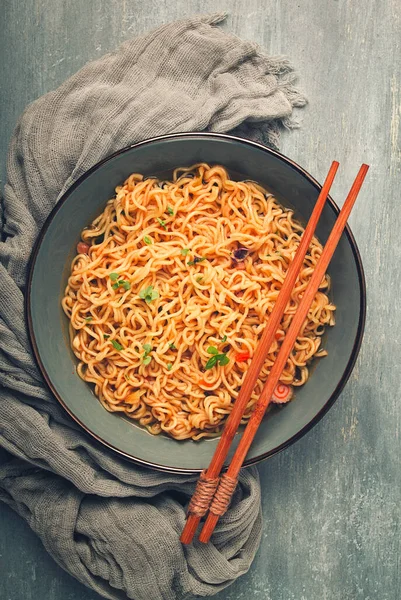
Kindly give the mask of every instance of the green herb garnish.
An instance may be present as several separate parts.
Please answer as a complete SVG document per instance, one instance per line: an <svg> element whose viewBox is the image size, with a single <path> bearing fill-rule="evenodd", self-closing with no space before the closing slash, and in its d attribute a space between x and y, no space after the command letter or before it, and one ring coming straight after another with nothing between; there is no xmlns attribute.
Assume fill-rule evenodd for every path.
<svg viewBox="0 0 401 600"><path fill-rule="evenodd" d="M94 318L91 316L87 317L86 316L85 321L87 321L88 322L92 320Z"/></svg>
<svg viewBox="0 0 401 600"><path fill-rule="evenodd" d="M130 378L128 374L124 374L124 376L127 382L128 380L129 382Z"/></svg>
<svg viewBox="0 0 401 600"><path fill-rule="evenodd" d="M226 353L219 353L218 349L213 346L208 346L207 353L213 355L209 359L205 365L205 370L208 370L212 368L217 364L220 364L221 367L229 363L229 359Z"/></svg>
<svg viewBox="0 0 401 600"><path fill-rule="evenodd" d="M173 365L171 365L173 364L169 362L168 364L167 362L167 370L169 371L171 370Z"/></svg>
<svg viewBox="0 0 401 600"><path fill-rule="evenodd" d="M119 274L114 272L109 275L109 276L112 282L113 281L117 281L118 277L119 279Z"/></svg>
<svg viewBox="0 0 401 600"><path fill-rule="evenodd" d="M103 335L103 336L105 340L109 339L110 337L110 335L106 334Z"/></svg>
<svg viewBox="0 0 401 600"><path fill-rule="evenodd" d="M203 279L203 278L202 276L198 276L196 279L196 282L200 283Z"/></svg>
<svg viewBox="0 0 401 600"><path fill-rule="evenodd" d="M165 229L166 231L166 225L165 221L160 218L157 218L157 220L161 227Z"/></svg>
<svg viewBox="0 0 401 600"><path fill-rule="evenodd" d="M187 263L189 267L203 261L206 260L206 257L195 257L194 260L192 260Z"/></svg>
<svg viewBox="0 0 401 600"><path fill-rule="evenodd" d="M174 211L171 207L167 207L167 213L172 216L173 214L174 216Z"/></svg>
<svg viewBox="0 0 401 600"><path fill-rule="evenodd" d="M221 340L222 344L223 343L227 341L227 335L224 335L222 339Z"/></svg>
<svg viewBox="0 0 401 600"><path fill-rule="evenodd" d="M144 236L144 238L143 239L145 244L150 245L153 243L152 240L153 239L148 236Z"/></svg>
<svg viewBox="0 0 401 600"><path fill-rule="evenodd" d="M116 341L117 340L112 340L111 342L114 348L118 351L119 351L123 350L123 346Z"/></svg>
<svg viewBox="0 0 401 600"><path fill-rule="evenodd" d="M145 300L148 304L159 297L159 295L158 291L153 288L153 286L146 286L148 287L142 289L139 293L139 295L140 299Z"/></svg>
<svg viewBox="0 0 401 600"><path fill-rule="evenodd" d="M149 365L152 359L151 355L150 357L149 355L152 349L152 346L148 343L143 345L144 355L143 353L142 361L144 365Z"/></svg>
<svg viewBox="0 0 401 600"><path fill-rule="evenodd" d="M169 347L171 350L175 350L177 349L175 345L173 344L175 343L169 343Z"/></svg>
<svg viewBox="0 0 401 600"><path fill-rule="evenodd" d="M131 285L130 282L123 280L117 280L112 286L113 289L116 290L120 287L123 287L124 290L127 291L129 290Z"/></svg>
<svg viewBox="0 0 401 600"><path fill-rule="evenodd" d="M190 249L188 248L184 248L182 249L181 250L181 254L185 256L189 253Z"/></svg>

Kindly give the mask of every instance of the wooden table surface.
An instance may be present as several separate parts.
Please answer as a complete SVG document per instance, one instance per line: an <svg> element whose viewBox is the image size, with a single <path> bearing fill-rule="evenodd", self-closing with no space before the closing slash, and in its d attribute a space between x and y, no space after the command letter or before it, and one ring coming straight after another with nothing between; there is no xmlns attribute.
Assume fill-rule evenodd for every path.
<svg viewBox="0 0 401 600"><path fill-rule="evenodd" d="M355 370L339 400L324 419L296 445L259 466L263 491L264 528L261 548L249 573L216 597L220 600L400 600L400 535L401 483L400 393L401 333L399 311L400 300L401 218L400 140L401 100L401 0L191 0L19 0L0 1L0 141L1 173L4 182L6 148L17 118L27 104L49 90L54 89L89 60L100 56L126 39L184 15L227 10L230 16L224 26L242 37L256 41L271 53L288 55L297 68L310 103L301 115L302 127L283 138L282 151L321 180L334 157L341 162L341 174L332 195L340 204L361 162L372 165L363 195L350 221L363 258L367 278L368 310L365 338ZM0 506L0 600L96 600L100 597L74 580L54 563L27 525L6 506Z"/></svg>

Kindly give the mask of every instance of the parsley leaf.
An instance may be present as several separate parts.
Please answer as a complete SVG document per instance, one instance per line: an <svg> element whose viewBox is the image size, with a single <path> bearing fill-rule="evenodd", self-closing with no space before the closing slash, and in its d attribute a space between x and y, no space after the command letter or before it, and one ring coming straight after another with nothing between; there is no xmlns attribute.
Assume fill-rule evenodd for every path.
<svg viewBox="0 0 401 600"><path fill-rule="evenodd" d="M186 256L189 252L190 251L189 248L185 248L181 249L181 254L184 256Z"/></svg>
<svg viewBox="0 0 401 600"><path fill-rule="evenodd" d="M205 370L208 370L212 368L216 365L217 361L217 355L214 355L209 359L205 365Z"/></svg>
<svg viewBox="0 0 401 600"><path fill-rule="evenodd" d="M217 359L220 365L223 366L229 363L229 357L224 353L225 354L221 354L217 355Z"/></svg>
<svg viewBox="0 0 401 600"><path fill-rule="evenodd" d="M118 351L119 351L123 350L123 346L116 341L117 340L112 340L111 342L114 348Z"/></svg>
<svg viewBox="0 0 401 600"><path fill-rule="evenodd" d="M209 346L207 349L207 353L210 354L214 355L218 355L219 353L217 348L212 346Z"/></svg>
<svg viewBox="0 0 401 600"><path fill-rule="evenodd" d="M131 286L130 282L123 280L117 280L112 286L113 289L116 290L120 287L123 287L125 291L127 291L129 290Z"/></svg>
<svg viewBox="0 0 401 600"><path fill-rule="evenodd" d="M227 365L229 362L229 357L224 353L219 354L217 348L210 346L207 350L208 354L213 354L206 363L204 367L205 370L208 370L212 368L217 364L221 366Z"/></svg>
<svg viewBox="0 0 401 600"><path fill-rule="evenodd" d="M148 236L144 236L144 238L143 239L145 244L150 245L153 243L152 240L152 238Z"/></svg>
<svg viewBox="0 0 401 600"><path fill-rule="evenodd" d="M152 348L151 344L147 343L143 345L143 347L144 353L142 359L143 364L146 365L150 364L152 357L150 356L149 355L152 349Z"/></svg>
<svg viewBox="0 0 401 600"><path fill-rule="evenodd" d="M153 286L146 286L148 287L142 289L139 293L139 295L140 299L145 300L148 304L159 297L159 295L158 291L154 290Z"/></svg>

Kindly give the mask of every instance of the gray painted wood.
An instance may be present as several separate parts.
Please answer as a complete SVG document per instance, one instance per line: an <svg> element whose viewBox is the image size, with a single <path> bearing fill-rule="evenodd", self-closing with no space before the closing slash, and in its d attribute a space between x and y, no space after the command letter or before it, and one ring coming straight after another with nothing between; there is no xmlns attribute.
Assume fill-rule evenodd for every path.
<svg viewBox="0 0 401 600"><path fill-rule="evenodd" d="M361 161L372 165L366 186L351 221L365 264L368 290L368 315L365 339L355 371L340 399L320 424L296 445L260 466L265 520L262 545L250 572L216 598L227 600L397 600L401 597L400 566L401 446L400 431L400 394L401 330L399 313L400 283L399 272L400 252L401 84L401 6L398 0L297 0L202 0L126 0L51 0L2 0L0 8L0 153L3 176L6 145L19 114L28 103L59 84L86 62L114 48L119 42L180 16L225 9L231 12L226 27L243 37L254 40L273 53L287 53L299 70L302 86L309 96L310 106L301 114L302 128L284 137L282 150L321 180L334 157L342 163L341 176L335 186L334 197L341 203ZM59 569L24 522L5 506L0 507L0 598L6 600L93 600L100 598Z"/></svg>

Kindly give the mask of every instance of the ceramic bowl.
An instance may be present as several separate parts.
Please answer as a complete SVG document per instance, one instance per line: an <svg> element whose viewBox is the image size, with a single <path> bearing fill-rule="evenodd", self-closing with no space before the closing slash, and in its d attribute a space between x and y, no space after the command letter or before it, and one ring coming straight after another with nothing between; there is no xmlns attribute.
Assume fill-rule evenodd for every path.
<svg viewBox="0 0 401 600"><path fill-rule="evenodd" d="M113 196L115 187L134 171L146 175L166 175L178 166L204 162L224 165L234 178L255 180L273 192L282 204L294 208L297 217L305 223L309 218L320 191L320 185L297 164L280 154L261 145L227 135L198 133L169 135L141 142L117 152L90 169L66 192L50 215L40 235L32 256L27 295L27 316L32 345L40 368L55 397L87 433L110 449L141 464L163 470L186 473L199 471L208 466L218 440L177 441L164 435L154 436L121 414L107 412L94 395L91 385L81 380L76 373L76 359L69 346L68 323L60 304L81 230L102 211L107 200ZM362 339L365 313L365 288L363 270L359 253L352 232L347 227L328 270L332 280L332 298L336 306L336 326L326 332L323 343L329 356L314 362L308 383L297 390L295 400L281 408L274 407L265 417L246 459L246 465L253 464L274 454L290 445L312 428L334 403L352 371ZM333 200L329 198L317 228L317 236L324 244L339 212ZM239 432L233 445L232 452L239 440Z"/></svg>

